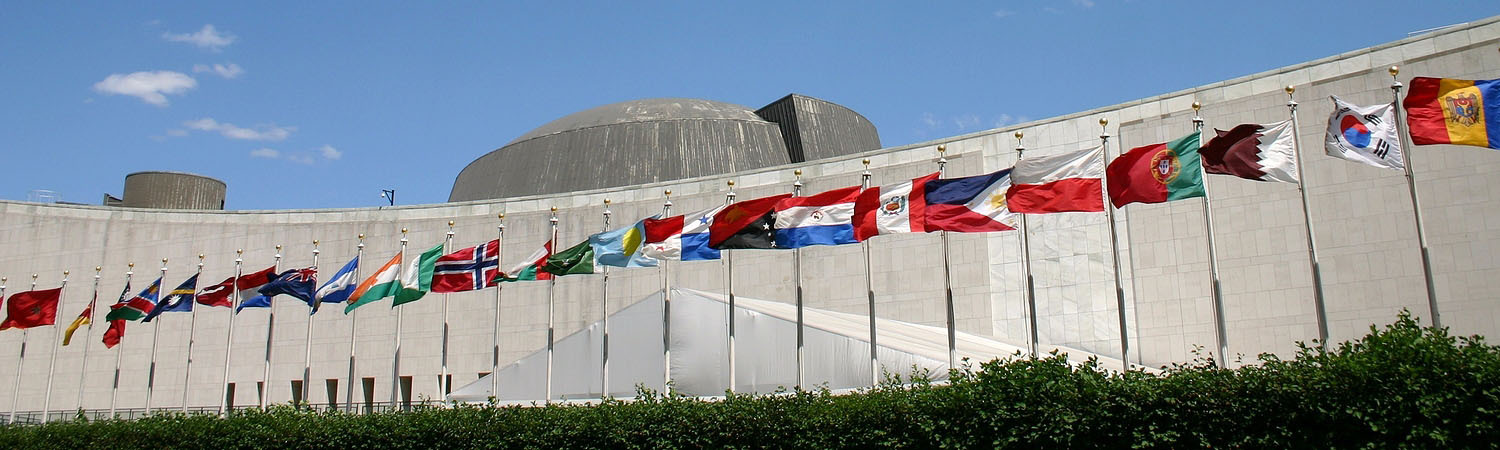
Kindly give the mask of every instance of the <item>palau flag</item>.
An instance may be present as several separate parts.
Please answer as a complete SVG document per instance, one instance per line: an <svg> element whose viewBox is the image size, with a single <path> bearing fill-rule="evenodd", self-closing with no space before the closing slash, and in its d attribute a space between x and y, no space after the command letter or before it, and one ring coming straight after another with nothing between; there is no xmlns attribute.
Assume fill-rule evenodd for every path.
<svg viewBox="0 0 1500 450"><path fill-rule="evenodd" d="M1445 144L1466 145L1500 149L1500 80L1470 80L1418 77L1411 80L1411 88L1402 105L1407 111L1408 128L1414 144L1419 145Z"/></svg>

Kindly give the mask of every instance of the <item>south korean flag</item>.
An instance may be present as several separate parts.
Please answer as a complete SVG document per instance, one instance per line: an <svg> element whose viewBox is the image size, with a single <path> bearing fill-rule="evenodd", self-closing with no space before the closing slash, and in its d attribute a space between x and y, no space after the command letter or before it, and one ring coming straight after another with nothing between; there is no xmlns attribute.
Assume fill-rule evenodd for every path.
<svg viewBox="0 0 1500 450"><path fill-rule="evenodd" d="M1360 106L1347 103L1336 97L1331 97L1334 103L1334 111L1329 120L1324 147L1328 155L1377 167L1399 170L1404 170L1404 159L1397 127L1394 104L1386 104L1374 106Z"/></svg>

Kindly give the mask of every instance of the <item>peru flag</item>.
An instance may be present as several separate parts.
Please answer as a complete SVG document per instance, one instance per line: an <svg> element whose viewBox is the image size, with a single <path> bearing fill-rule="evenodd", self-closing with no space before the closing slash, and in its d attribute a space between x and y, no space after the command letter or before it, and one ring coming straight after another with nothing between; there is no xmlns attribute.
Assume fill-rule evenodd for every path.
<svg viewBox="0 0 1500 450"><path fill-rule="evenodd" d="M1011 184L1011 169L1006 169L988 174L960 178L931 180L925 184L925 231L984 232L1013 230L1018 217L1008 209L1006 194Z"/></svg>
<svg viewBox="0 0 1500 450"><path fill-rule="evenodd" d="M777 248L797 248L815 245L838 245L859 242L855 239L852 221L855 207L855 202L859 195L860 186L845 187L805 197L790 197L776 203L774 224L775 242Z"/></svg>
<svg viewBox="0 0 1500 450"><path fill-rule="evenodd" d="M708 260L720 259L720 252L708 246L709 230L714 214L724 208L724 205L696 212L662 219L649 218L644 220L645 240L642 252L646 256L660 260L681 260L685 261Z"/></svg>
<svg viewBox="0 0 1500 450"><path fill-rule="evenodd" d="M1102 178L1104 174L1103 148L1100 146L1085 150L1047 156L1022 158L1011 171L1011 185L1006 194L1009 211L1017 213L1096 212L1103 211Z"/></svg>
<svg viewBox="0 0 1500 450"><path fill-rule="evenodd" d="M853 223L856 240L863 241L877 235L899 233L925 232L925 187L926 183L937 178L940 174L934 173L910 181L894 185L874 187L861 192L856 202Z"/></svg>

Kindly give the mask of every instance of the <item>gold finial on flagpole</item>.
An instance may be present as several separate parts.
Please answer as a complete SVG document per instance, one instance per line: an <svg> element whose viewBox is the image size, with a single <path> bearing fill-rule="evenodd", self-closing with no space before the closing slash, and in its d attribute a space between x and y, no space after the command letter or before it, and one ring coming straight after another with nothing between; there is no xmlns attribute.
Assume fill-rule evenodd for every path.
<svg viewBox="0 0 1500 450"><path fill-rule="evenodd" d="M1201 103L1195 101L1191 104L1191 108L1195 111L1195 113L1199 111L1202 107Z"/></svg>
<svg viewBox="0 0 1500 450"><path fill-rule="evenodd" d="M728 180L727 183L728 186L732 188L734 185L735 187L735 181L733 180Z"/></svg>
<svg viewBox="0 0 1500 450"><path fill-rule="evenodd" d="M611 200L607 198L606 197L603 201L605 205L609 205L611 204Z"/></svg>
<svg viewBox="0 0 1500 450"><path fill-rule="evenodd" d="M794 175L800 177L802 174L802 170L798 169L796 170L794 170Z"/></svg>
<svg viewBox="0 0 1500 450"><path fill-rule="evenodd" d="M205 255L201 253L199 254L198 255L198 260L197 267L201 270L204 264L203 260L204 262Z"/></svg>
<svg viewBox="0 0 1500 450"><path fill-rule="evenodd" d="M363 240L365 237L366 236L362 233L358 235L358 239Z"/></svg>
<svg viewBox="0 0 1500 450"><path fill-rule="evenodd" d="M408 228L403 227L401 230L402 235L403 234L405 234L408 232ZM278 247L279 249L279 246Z"/></svg>
<svg viewBox="0 0 1500 450"><path fill-rule="evenodd" d="M550 209L550 211L555 214L558 209L556 206L551 206Z"/></svg>
<svg viewBox="0 0 1500 450"><path fill-rule="evenodd" d="M1400 70L1398 66L1393 65L1388 68L1388 72L1391 76L1395 77L1399 74Z"/></svg>
<svg viewBox="0 0 1500 450"><path fill-rule="evenodd" d="M505 213L502 212L497 214L497 219L503 220L505 217Z"/></svg>
<svg viewBox="0 0 1500 450"><path fill-rule="evenodd" d="M1106 118L1102 118L1098 120L1101 127L1106 127L1110 121Z"/></svg>
<svg viewBox="0 0 1500 450"><path fill-rule="evenodd" d="M1291 85L1287 85L1284 89L1284 90L1288 95L1292 95L1295 91L1296 90L1295 86Z"/></svg>
<svg viewBox="0 0 1500 450"><path fill-rule="evenodd" d="M451 220L447 222L449 227L453 227L455 223L455 222Z"/></svg>
<svg viewBox="0 0 1500 450"><path fill-rule="evenodd" d="M867 169L865 170L867 170L870 164L870 160L867 158L862 159L862 161L863 166Z"/></svg>

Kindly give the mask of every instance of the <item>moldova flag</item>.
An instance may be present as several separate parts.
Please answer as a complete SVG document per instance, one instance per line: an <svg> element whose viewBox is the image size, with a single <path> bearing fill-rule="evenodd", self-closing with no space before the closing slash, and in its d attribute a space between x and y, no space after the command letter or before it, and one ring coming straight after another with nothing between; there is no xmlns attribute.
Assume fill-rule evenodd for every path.
<svg viewBox="0 0 1500 450"><path fill-rule="evenodd" d="M1105 171L1108 177L1108 191L1112 204L1118 208L1130 203L1160 203L1168 201L1205 196L1202 177L1203 171L1199 157L1200 133L1196 131L1187 136L1165 143L1134 148L1114 159Z"/></svg>
<svg viewBox="0 0 1500 450"><path fill-rule="evenodd" d="M1470 80L1418 77L1411 80L1411 88L1402 105L1407 111L1408 130L1415 145L1447 144L1466 145L1500 149L1500 80Z"/></svg>

